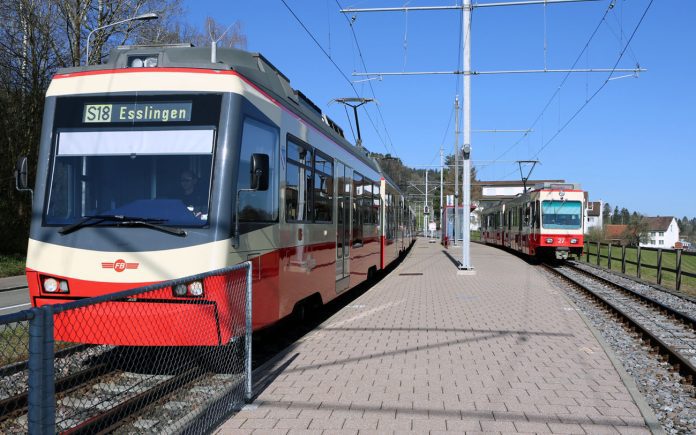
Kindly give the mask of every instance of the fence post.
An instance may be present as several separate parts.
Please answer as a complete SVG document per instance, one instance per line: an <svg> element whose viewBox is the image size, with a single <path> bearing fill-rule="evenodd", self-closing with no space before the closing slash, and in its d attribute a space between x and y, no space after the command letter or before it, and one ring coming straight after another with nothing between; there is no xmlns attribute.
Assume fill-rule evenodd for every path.
<svg viewBox="0 0 696 435"><path fill-rule="evenodd" d="M637 248L637 276L640 280L641 276L641 249L640 244Z"/></svg>
<svg viewBox="0 0 696 435"><path fill-rule="evenodd" d="M247 403L251 402L252 396L252 269L253 267L251 262L247 260L246 289L246 312L245 351L246 355L245 364L246 379L245 398Z"/></svg>
<svg viewBox="0 0 696 435"><path fill-rule="evenodd" d="M29 346L28 373L28 429L30 434L41 434L44 408L42 403L43 399L43 366L45 359L42 354L43 350L43 335L45 331L44 322L44 311L37 308L31 310L32 316L29 322Z"/></svg>
<svg viewBox="0 0 696 435"><path fill-rule="evenodd" d="M662 280L662 248L658 248L657 269L657 284L660 285Z"/></svg>
<svg viewBox="0 0 696 435"><path fill-rule="evenodd" d="M677 291L680 291L682 274L682 249L677 249L676 252L677 257L676 260L676 282L675 287Z"/></svg>
<svg viewBox="0 0 696 435"><path fill-rule="evenodd" d="M55 368L54 339L54 306L49 304L42 307L44 314L43 355L43 404L42 402L43 410L42 414L43 420L42 424L43 432L49 434L55 432L55 381L54 372Z"/></svg>
<svg viewBox="0 0 696 435"><path fill-rule="evenodd" d="M608 256L607 254L608 269L611 270L612 266L611 267L612 253L612 245L610 242L608 245Z"/></svg>
<svg viewBox="0 0 696 435"><path fill-rule="evenodd" d="M626 246L624 245L622 245L622 260L621 258L622 263L621 270L622 274L625 274L626 272Z"/></svg>
<svg viewBox="0 0 696 435"><path fill-rule="evenodd" d="M597 258L596 262L597 266L600 266L601 250L601 242L597 242Z"/></svg>
<svg viewBox="0 0 696 435"><path fill-rule="evenodd" d="M586 256L586 262L589 263L590 261L590 251L591 245L588 241L587 245Z"/></svg>

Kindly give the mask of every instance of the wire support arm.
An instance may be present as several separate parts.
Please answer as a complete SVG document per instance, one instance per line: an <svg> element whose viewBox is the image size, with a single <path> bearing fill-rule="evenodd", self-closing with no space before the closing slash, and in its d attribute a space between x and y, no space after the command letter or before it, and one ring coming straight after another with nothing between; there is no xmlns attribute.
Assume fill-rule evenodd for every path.
<svg viewBox="0 0 696 435"><path fill-rule="evenodd" d="M354 13L377 12L399 12L422 11L460 10L467 6L462 5L456 6L434 6L394 7L372 8L354 8L340 9L340 13ZM602 0L526 0L524 1L516 1L489 3L475 3L468 6L472 9L490 7L515 6L537 5L541 4L548 5L565 3L588 2L594 2Z"/></svg>
<svg viewBox="0 0 696 435"><path fill-rule="evenodd" d="M548 73L596 73L619 72L623 72L636 74L647 71L647 68L637 67L635 68L617 69L609 68L590 68L568 69L543 69L515 70L469 71L462 71L458 70L452 71L424 71L402 72L367 72L363 73L357 72L352 73L353 76L404 76L427 75L489 75L512 74L525 74Z"/></svg>

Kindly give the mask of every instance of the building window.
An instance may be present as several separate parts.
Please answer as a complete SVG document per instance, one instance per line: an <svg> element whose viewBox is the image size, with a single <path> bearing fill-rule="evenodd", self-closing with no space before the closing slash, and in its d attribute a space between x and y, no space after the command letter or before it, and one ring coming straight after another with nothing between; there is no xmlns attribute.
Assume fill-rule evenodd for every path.
<svg viewBox="0 0 696 435"><path fill-rule="evenodd" d="M659 245L664 245L664 241L663 240L659 240Z"/></svg>
<svg viewBox="0 0 696 435"><path fill-rule="evenodd" d="M662 237L664 237L664 232L659 232L659 236Z"/></svg>

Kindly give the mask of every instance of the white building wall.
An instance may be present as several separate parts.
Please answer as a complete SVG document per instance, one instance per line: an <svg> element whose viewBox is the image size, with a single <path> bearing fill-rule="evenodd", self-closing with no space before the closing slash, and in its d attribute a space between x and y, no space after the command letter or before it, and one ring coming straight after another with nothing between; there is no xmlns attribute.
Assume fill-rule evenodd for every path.
<svg viewBox="0 0 696 435"><path fill-rule="evenodd" d="M657 231L652 231L648 233L648 239L647 243L640 243L641 247L659 248L666 249L674 249L675 242L679 241L679 228L675 218L673 218L667 230L663 232Z"/></svg>
<svg viewBox="0 0 696 435"><path fill-rule="evenodd" d="M496 187L482 187L482 197L509 196L514 196L518 194L523 193L523 186L500 186Z"/></svg>
<svg viewBox="0 0 696 435"><path fill-rule="evenodd" d="M603 225L603 217L601 213L604 202L600 200L599 202L600 212L599 216L588 216L587 203L584 211L585 217L585 224L584 229L585 235L589 233L590 229L595 228L602 229Z"/></svg>

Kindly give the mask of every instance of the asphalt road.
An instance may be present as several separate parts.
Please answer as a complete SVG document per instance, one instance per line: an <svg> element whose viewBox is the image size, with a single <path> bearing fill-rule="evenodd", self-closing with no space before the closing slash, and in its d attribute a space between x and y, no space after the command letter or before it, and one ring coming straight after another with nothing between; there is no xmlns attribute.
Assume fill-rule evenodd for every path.
<svg viewBox="0 0 696 435"><path fill-rule="evenodd" d="M4 315L31 308L28 288L21 288L14 290L9 290L0 292L0 315Z"/></svg>

